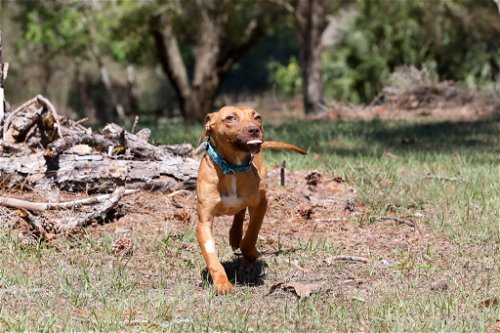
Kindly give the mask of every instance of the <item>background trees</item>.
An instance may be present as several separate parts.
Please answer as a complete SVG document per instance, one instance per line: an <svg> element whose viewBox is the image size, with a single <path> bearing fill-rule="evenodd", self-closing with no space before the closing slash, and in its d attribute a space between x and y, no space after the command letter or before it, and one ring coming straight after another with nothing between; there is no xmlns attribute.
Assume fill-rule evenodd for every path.
<svg viewBox="0 0 500 333"><path fill-rule="evenodd" d="M235 63L255 44L277 17L272 8L261 3L253 1L209 0L180 2L175 9L171 6L167 6L151 18L151 30L155 40L159 58L163 69L171 81L178 97L182 114L187 120L202 120L206 114L212 110L216 95L224 78L232 68ZM189 53L183 57L178 41L179 37L183 37L185 46ZM187 59L192 59L191 69L188 66Z"/></svg>
<svg viewBox="0 0 500 333"><path fill-rule="evenodd" d="M375 97L390 74L398 66L406 65L423 66L442 79L460 81L472 88L492 86L497 79L500 66L500 20L494 2L486 0L470 1L440 1L431 3L426 1L408 1L357 0L354 15L341 27L342 31L330 47L323 52L323 76L326 98L355 103L368 103ZM277 85L285 91L290 91L289 82L300 80L300 76L293 77L293 65L289 71L289 75L285 75L286 67L277 68L287 80L274 79Z"/></svg>
<svg viewBox="0 0 500 333"><path fill-rule="evenodd" d="M217 96L248 96L264 94L274 86L284 97L302 93L305 112L312 113L328 108L328 102L334 100L362 103L370 102L380 90L384 81L395 68L402 65L424 66L440 78L460 81L467 86L476 88L493 87L499 74L500 62L500 23L498 9L492 0L456 0L435 2L402 0L398 1L368 0L347 1L339 0L292 0L240 1L221 0L115 1L84 1L70 2L54 0L45 2L29 1L3 3L1 15L4 34L4 58L11 63L9 77L5 83L8 96L14 104L37 93L49 94L59 107L97 121L107 121L118 117L124 122L139 113L153 117L178 115L195 122L222 103Z"/></svg>

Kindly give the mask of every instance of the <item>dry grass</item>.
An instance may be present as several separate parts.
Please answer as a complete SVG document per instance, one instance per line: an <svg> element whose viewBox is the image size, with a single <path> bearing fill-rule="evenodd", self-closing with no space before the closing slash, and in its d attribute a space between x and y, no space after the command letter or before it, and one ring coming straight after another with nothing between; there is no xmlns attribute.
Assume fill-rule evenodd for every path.
<svg viewBox="0 0 500 333"><path fill-rule="evenodd" d="M173 198L157 193L140 193L124 198L117 220L107 224L95 224L76 234L40 243L26 237L26 228L17 220L15 212L0 208L3 223L0 233L0 330L15 331L203 331L291 331L304 332L359 331L495 331L495 322L499 319L498 226L500 189L493 180L498 178L498 133L491 129L499 124L476 124L457 131L456 141L437 140L444 127L415 123L382 124L378 123L328 123L324 122L268 128L270 135L311 147L309 159L281 154L268 154L271 166L285 158L295 171L289 172L286 187L280 187L277 170L270 173L270 207L257 245L264 255L249 272L240 268L240 255L231 253L227 238L231 218L218 218L214 229L219 253L231 278L237 285L235 293L224 297L214 295L195 237L195 196L191 193L181 193ZM268 294L272 286L280 282L324 283L318 292L303 300L285 289ZM308 185L306 177L313 166L321 175L318 185ZM364 257L368 262L334 260L340 255ZM459 182L425 177L429 174L461 177ZM415 227L379 217L397 217L415 223ZM131 250L120 252L115 244L125 239ZM10 192L9 195L43 199L41 195ZM471 146L466 143L473 139L480 143ZM403 143L402 138L410 138L414 143ZM427 126L422 137L419 126ZM302 127L314 132L311 138ZM392 137L383 140L378 133Z"/></svg>

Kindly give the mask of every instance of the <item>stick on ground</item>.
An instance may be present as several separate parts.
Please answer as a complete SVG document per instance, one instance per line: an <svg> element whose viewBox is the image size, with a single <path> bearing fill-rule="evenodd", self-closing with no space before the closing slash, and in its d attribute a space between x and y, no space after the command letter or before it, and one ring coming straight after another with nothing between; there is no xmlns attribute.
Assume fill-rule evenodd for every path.
<svg viewBox="0 0 500 333"><path fill-rule="evenodd" d="M34 211L44 211L56 209L69 209L76 208L81 206L104 202L112 196L112 194L107 194L105 195L99 195L94 197L88 198L65 202L52 203L48 202L34 202L12 198L4 197L0 196L0 205L12 208L23 209ZM136 193L139 189L130 189L124 191L123 195L127 195L129 194Z"/></svg>
<svg viewBox="0 0 500 333"><path fill-rule="evenodd" d="M412 221L396 217L388 216L383 216L381 217L377 217L376 220L390 221L394 221L400 224L404 224L414 228L415 227L415 223Z"/></svg>
<svg viewBox="0 0 500 333"><path fill-rule="evenodd" d="M116 206L126 191L124 187L119 187L100 205L91 209L88 212L75 217L65 218L67 219L57 222L59 231L67 232L79 227L85 226L94 219L98 218L103 216Z"/></svg>

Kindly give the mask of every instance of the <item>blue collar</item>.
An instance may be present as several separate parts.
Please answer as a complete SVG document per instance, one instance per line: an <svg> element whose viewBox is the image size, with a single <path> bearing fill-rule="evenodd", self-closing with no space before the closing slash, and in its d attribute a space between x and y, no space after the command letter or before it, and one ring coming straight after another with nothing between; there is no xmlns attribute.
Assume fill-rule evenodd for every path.
<svg viewBox="0 0 500 333"><path fill-rule="evenodd" d="M207 152L210 157L222 170L223 174L234 174L240 172L247 172L252 168L252 164L254 156L252 154L250 160L246 164L238 165L233 165L226 162L218 153L215 149L210 143L210 141L206 141L206 148Z"/></svg>

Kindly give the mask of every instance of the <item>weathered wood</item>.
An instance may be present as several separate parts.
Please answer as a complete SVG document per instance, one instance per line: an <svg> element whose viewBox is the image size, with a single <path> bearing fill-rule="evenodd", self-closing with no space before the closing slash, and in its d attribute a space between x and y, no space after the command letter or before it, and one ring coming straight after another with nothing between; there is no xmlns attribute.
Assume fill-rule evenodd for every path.
<svg viewBox="0 0 500 333"><path fill-rule="evenodd" d="M13 143L17 141L16 138L17 132L17 127L15 126L11 129L11 123L16 117L20 119L21 124L24 123L23 118L32 118L31 113L27 109L31 106L36 103L36 97L29 100L21 105L11 112L7 114L6 113L6 117L3 128L3 141ZM24 112L25 114L20 114Z"/></svg>
<svg viewBox="0 0 500 333"><path fill-rule="evenodd" d="M58 138L62 138L61 126L58 115L54 106L49 100L41 95L38 95L36 98L39 105L43 106L43 110L41 116L41 122L39 126L41 128L42 140L42 144L47 145L43 143L47 140L47 144Z"/></svg>
<svg viewBox="0 0 500 333"><path fill-rule="evenodd" d="M62 232L67 232L79 227L83 227L93 220L99 218L103 216L116 206L125 192L125 190L123 187L119 187L104 201L98 206L93 207L86 212L82 214L78 214L77 216L67 217L57 221L56 225L57 231Z"/></svg>
<svg viewBox="0 0 500 333"><path fill-rule="evenodd" d="M162 160L156 161L150 161L132 160L125 157L112 157L102 154L87 154L83 155L63 153L56 159L47 163L40 152L30 155L24 155L4 156L0 157L0 173L2 183L9 187L18 186L33 188L44 179L51 181L60 189L70 191L109 192L118 186L124 186L131 189L143 189L169 192L181 189L194 189L199 162L194 159L171 155Z"/></svg>
<svg viewBox="0 0 500 333"><path fill-rule="evenodd" d="M132 189L156 190L169 192L181 189L194 189L195 181L199 162L188 157L192 151L192 146L187 144L170 146L152 144L147 141L150 135L150 129L144 129L135 134L128 132L117 124L108 124L100 133L96 133L71 120L58 115L51 102L39 95L20 106L7 116L3 138L0 142L0 179L6 187L18 186L24 189L33 189L42 192L54 186L62 190L96 192L109 192L120 186Z"/></svg>
<svg viewBox="0 0 500 333"><path fill-rule="evenodd" d="M30 201L7 197L0 196L0 205L7 207L13 208L22 209L33 211L39 211L41 212L49 210L60 209L71 209L78 208L85 205L89 205L103 202L108 199L110 195L101 195L92 197L64 202L36 202ZM135 193L139 190L125 190L124 195Z"/></svg>

